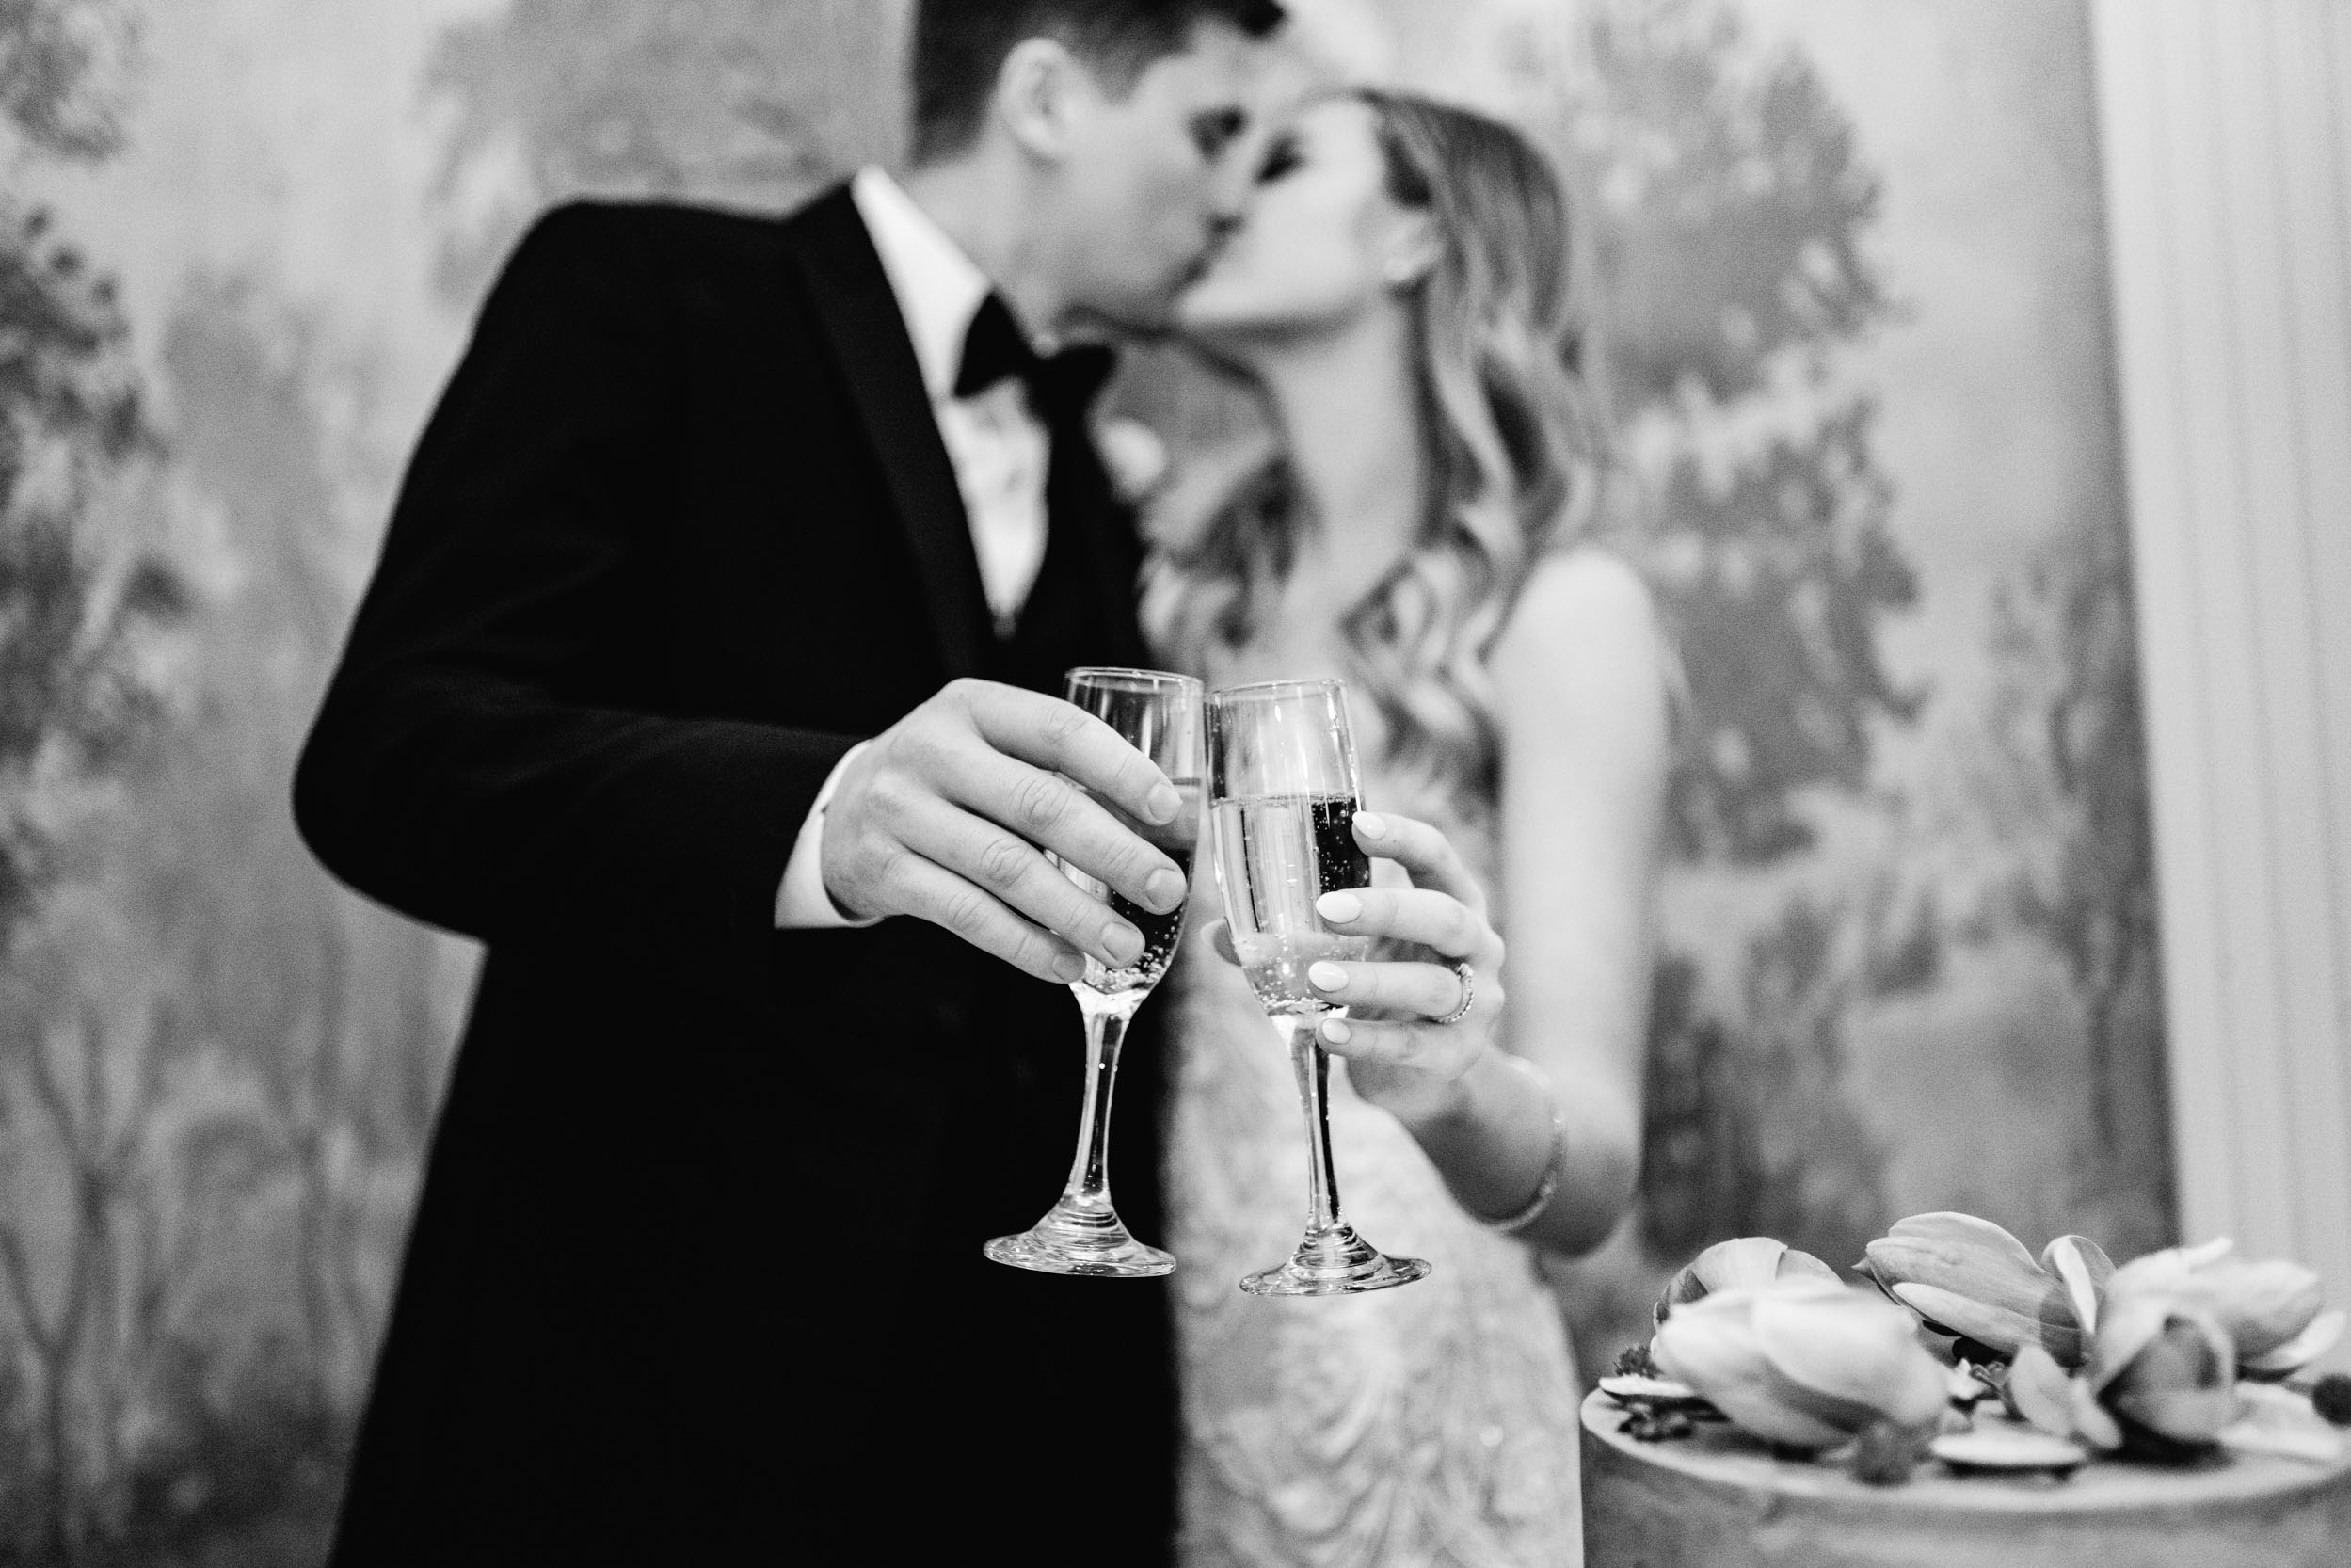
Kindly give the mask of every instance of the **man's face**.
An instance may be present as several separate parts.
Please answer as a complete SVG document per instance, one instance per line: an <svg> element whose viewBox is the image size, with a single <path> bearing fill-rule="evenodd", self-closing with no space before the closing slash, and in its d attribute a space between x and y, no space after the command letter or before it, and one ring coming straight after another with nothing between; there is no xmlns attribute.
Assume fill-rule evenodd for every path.
<svg viewBox="0 0 2351 1568"><path fill-rule="evenodd" d="M1176 295L1202 272L1246 200L1248 175L1242 146L1254 118L1253 98L1265 51L1235 27L1206 22L1195 30L1189 49L1154 61L1123 96L1091 89L1079 94L1054 240L1071 313L1130 330L1150 331L1166 326Z"/></svg>

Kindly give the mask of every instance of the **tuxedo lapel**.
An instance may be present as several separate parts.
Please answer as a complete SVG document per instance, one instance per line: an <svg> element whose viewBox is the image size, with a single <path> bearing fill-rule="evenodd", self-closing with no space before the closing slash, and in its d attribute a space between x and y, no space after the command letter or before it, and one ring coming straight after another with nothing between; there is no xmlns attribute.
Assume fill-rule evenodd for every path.
<svg viewBox="0 0 2351 1568"><path fill-rule="evenodd" d="M846 184L826 194L786 223L818 320L832 348L891 493L916 563L949 678L977 674L990 633L990 619L964 505L897 300Z"/></svg>

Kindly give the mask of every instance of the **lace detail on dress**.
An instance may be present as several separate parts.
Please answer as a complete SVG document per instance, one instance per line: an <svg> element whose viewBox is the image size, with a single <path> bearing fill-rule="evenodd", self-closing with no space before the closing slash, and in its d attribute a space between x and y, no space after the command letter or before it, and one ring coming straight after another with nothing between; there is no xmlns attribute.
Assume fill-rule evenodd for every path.
<svg viewBox="0 0 2351 1568"><path fill-rule="evenodd" d="M1190 1568L1299 1564L1557 1568L1579 1562L1577 1384L1558 1310L1527 1248L1463 1214L1411 1136L1388 1115L1357 1098L1334 1062L1330 1118L1346 1213L1381 1249L1431 1259L1433 1274L1412 1286L1351 1299L1255 1299L1235 1288L1240 1274L1279 1262L1297 1242L1304 1208L1304 1133L1283 1042L1237 971L1196 944L1187 944L1167 984L1175 1054L1169 1195L1183 1401L1180 1560ZM1372 793L1373 804L1444 822L1473 864L1491 864L1491 840L1454 817ZM1195 885L1196 910L1219 907L1212 880Z"/></svg>

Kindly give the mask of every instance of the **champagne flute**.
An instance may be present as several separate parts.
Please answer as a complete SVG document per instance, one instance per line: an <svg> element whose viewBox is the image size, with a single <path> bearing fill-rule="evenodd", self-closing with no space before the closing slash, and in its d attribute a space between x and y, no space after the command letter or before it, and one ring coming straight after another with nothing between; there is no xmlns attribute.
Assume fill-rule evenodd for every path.
<svg viewBox="0 0 2351 1568"><path fill-rule="evenodd" d="M1121 1045L1130 1020L1166 971L1181 934L1185 905L1156 915L1057 856L1054 861L1080 888L1106 903L1143 935L1144 948L1132 965L1114 969L1088 954L1084 977L1070 985L1086 1022L1087 1079L1077 1151L1063 1195L1029 1232L991 1240L983 1250L1000 1263L1052 1273L1119 1277L1153 1277L1172 1272L1173 1256L1133 1239L1114 1211L1107 1178L1107 1153L1113 1082ZM1064 697L1112 728L1151 760L1176 788L1182 803L1171 822L1155 827L1111 808L1127 825L1169 856L1189 880L1200 826L1202 686L1195 679L1163 672L1112 668L1076 668L1064 674Z"/></svg>
<svg viewBox="0 0 2351 1568"><path fill-rule="evenodd" d="M1305 970L1317 960L1355 961L1368 955L1369 938L1332 931L1314 910L1321 893L1369 886L1369 860L1354 842L1352 824L1361 789L1342 681L1272 681L1219 690L1207 698L1207 736L1214 864L1236 951L1253 990L1287 1042L1306 1124L1309 1150L1307 1223L1304 1237L1287 1264L1243 1277L1239 1288L1254 1295L1309 1296L1354 1294L1411 1283L1431 1272L1424 1260L1383 1256L1343 1218L1330 1144L1327 1099L1328 1058L1316 1030L1322 1015L1346 1015L1312 990Z"/></svg>

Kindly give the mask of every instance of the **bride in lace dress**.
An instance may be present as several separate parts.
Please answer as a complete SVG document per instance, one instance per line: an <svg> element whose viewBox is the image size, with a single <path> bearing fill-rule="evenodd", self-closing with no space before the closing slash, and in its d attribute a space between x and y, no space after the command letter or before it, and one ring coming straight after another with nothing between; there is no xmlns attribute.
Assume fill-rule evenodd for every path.
<svg viewBox="0 0 2351 1568"><path fill-rule="evenodd" d="M1169 1160L1184 1421L1181 1558L1187 1564L1570 1564L1579 1560L1575 1373L1534 1248L1572 1255L1599 1243L1626 1208L1637 1164L1639 1056L1649 968L1648 893L1666 759L1666 656L1645 589L1621 561L1588 542L1600 470L1570 330L1567 211L1550 168L1516 133L1483 117L1410 97L1357 90L1312 103L1271 141L1242 228L1179 307L1184 336L1263 390L1281 445L1160 550L1145 607L1164 657L1217 683L1338 674L1348 680L1367 779L1357 840L1376 859L1375 891L1352 928L1383 936L1379 963L1318 967L1313 981L1354 1016L1323 1034L1333 1054L1332 1132L1348 1214L1383 1249L1432 1260L1429 1280L1352 1299L1255 1299L1235 1289L1240 1273L1280 1262L1297 1240L1305 1138L1286 1053L1212 925L1187 945L1169 985L1176 1087ZM1219 908L1203 859L1198 908Z"/></svg>

